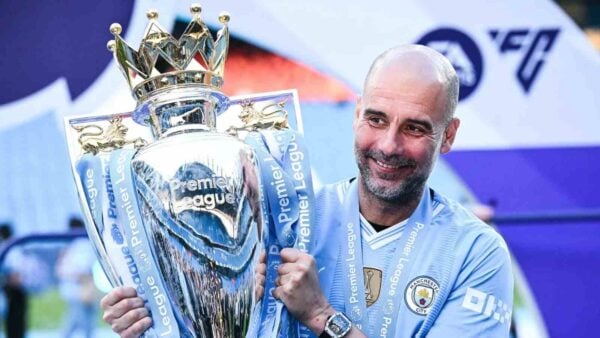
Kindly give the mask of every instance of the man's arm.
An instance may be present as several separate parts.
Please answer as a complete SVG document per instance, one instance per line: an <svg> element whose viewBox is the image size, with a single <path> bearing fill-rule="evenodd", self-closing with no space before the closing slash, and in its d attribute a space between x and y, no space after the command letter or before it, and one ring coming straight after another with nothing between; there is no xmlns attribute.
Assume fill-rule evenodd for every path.
<svg viewBox="0 0 600 338"><path fill-rule="evenodd" d="M296 249L285 248L281 252L281 256L282 262L278 268L278 277L275 282L276 287L273 291L273 296L279 299L285 304L288 311L299 321L308 327L318 337L324 330L327 319L337 312L330 304L325 297L320 287L315 260L313 256L302 252ZM351 329L345 337L352 338L366 337L366 335L353 325Z"/></svg>
<svg viewBox="0 0 600 338"><path fill-rule="evenodd" d="M504 242L501 237L490 229L490 232L483 234L476 239L463 263L454 287L433 326L428 333L426 337L508 337L510 327L513 299L513 276L509 253Z"/></svg>

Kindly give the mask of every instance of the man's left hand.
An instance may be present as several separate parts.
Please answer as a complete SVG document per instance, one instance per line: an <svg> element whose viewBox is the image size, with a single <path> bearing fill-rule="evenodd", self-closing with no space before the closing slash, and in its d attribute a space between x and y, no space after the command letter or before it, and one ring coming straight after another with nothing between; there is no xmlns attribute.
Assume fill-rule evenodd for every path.
<svg viewBox="0 0 600 338"><path fill-rule="evenodd" d="M318 335L323 330L326 321L329 316L336 312L327 301L320 288L316 264L314 257L297 249L285 248L281 252L281 263L278 268L278 277L275 282L276 287L273 291L273 296L281 301L285 304L288 311L298 320L308 327Z"/></svg>

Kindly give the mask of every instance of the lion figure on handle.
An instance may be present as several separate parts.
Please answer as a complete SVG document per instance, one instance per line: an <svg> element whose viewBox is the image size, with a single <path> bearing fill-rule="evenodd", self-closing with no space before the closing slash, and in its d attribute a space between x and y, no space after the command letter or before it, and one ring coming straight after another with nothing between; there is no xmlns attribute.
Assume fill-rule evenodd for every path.
<svg viewBox="0 0 600 338"><path fill-rule="evenodd" d="M128 144L132 144L137 148L146 144L146 141L140 137L133 139L126 139L126 135L128 131L128 127L122 124L122 118L117 116L111 119L109 125L105 130L101 127L97 125L72 126L76 131L80 133L78 139L84 153L90 153L94 155L103 151L111 151L117 149L119 149Z"/></svg>
<svg viewBox="0 0 600 338"><path fill-rule="evenodd" d="M287 111L284 109L285 105L285 101L268 104L259 111L254 107L254 103L249 100L245 100L240 103L242 109L239 115L240 120L243 122L243 126L239 127L230 127L228 131L234 133L240 130L250 131L254 131L262 129L284 129L289 127L287 119Z"/></svg>

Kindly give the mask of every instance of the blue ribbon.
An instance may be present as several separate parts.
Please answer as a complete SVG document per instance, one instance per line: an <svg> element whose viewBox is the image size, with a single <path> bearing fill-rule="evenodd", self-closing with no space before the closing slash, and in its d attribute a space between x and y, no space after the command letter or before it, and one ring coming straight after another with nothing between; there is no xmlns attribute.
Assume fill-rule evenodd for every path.
<svg viewBox="0 0 600 338"><path fill-rule="evenodd" d="M292 179L299 201L299 215L296 227L297 238L294 247L304 252L313 253L313 239L315 235L313 232L317 230L315 217L315 202L311 171L308 154L303 139L300 134L293 131L285 130L266 130L264 133L265 139L269 148L280 160L284 169ZM279 337L287 337L291 336L304 337L313 337L312 332L305 326L299 323L286 312L282 312L281 322L283 327L296 327L295 333L281 332Z"/></svg>
<svg viewBox="0 0 600 338"><path fill-rule="evenodd" d="M382 313L375 316L375 323L369 323L365 322L366 314L366 307L364 283L360 222L359 218L358 187L358 180L353 180L346 194L342 216L342 227L346 232L347 238L344 242L343 270L345 278L345 312L350 318L354 324L369 336L394 337L395 325L397 320L398 308L404 295L400 286L408 284L408 273L415 261L414 257L422 245L422 241L430 227L432 212L431 197L427 188L424 192L419 204L408 220L402 236L398 241L394 255L390 262L387 277L383 280L381 290ZM419 234L412 237L414 241L409 248L408 243L412 231ZM351 284L352 280L356 284Z"/></svg>
<svg viewBox="0 0 600 338"><path fill-rule="evenodd" d="M311 333L308 329L294 320L287 312L282 302L276 300L270 293L275 287L275 280L277 276L277 268L281 262L280 252L283 247L294 247L306 252L311 252L312 246L314 215L314 195L309 161L303 141L299 134L291 130L265 130L260 132L249 133L244 140L252 146L258 156L270 225L267 260L267 270L265 286L265 297L262 310L262 321L259 333L259 337L287 337L306 336L306 332Z"/></svg>
<svg viewBox="0 0 600 338"><path fill-rule="evenodd" d="M153 326L145 333L145 337L180 337L178 325L170 304L166 290L160 272L157 267L138 206L135 187L131 169L131 159L136 151L121 149L115 151L111 154L110 169L110 175L116 195L118 220L121 225L127 240L127 255L131 256L135 263L141 284L146 292L142 295L153 320Z"/></svg>
<svg viewBox="0 0 600 338"><path fill-rule="evenodd" d="M279 254L282 247L281 243L292 245L295 241L294 232L292 228L297 218L297 200L293 186L277 161L272 157L259 133L249 133L244 140L253 148L257 156L261 174L262 195L264 218L269 229L269 236L267 244L267 265L265 285L265 294L262 301L261 322L258 332L258 337L274 337L274 333L279 331L282 307L282 303L274 298L271 293L275 286L275 280L277 276L277 268L281 262ZM283 202L279 203L278 190ZM287 202L283 198L288 198Z"/></svg>
<svg viewBox="0 0 600 338"><path fill-rule="evenodd" d="M101 234L104 230L102 219L102 207L101 200L102 188L101 184L102 166L99 158L90 154L86 154L81 157L76 166L76 171L85 195L87 206L92 216L95 226L100 228L95 228L97 233Z"/></svg>
<svg viewBox="0 0 600 338"><path fill-rule="evenodd" d="M120 254L112 254L108 256L109 262L118 276L117 285L130 285L134 286L137 284L135 278L130 272L132 268L132 261L129 256L122 253L128 250L121 226L117 219L118 215L113 185L110 177L109 154L101 154L95 155L85 154L80 160L77 165L77 172L85 192L86 201L92 215L95 228L88 230L95 231L101 243L92 243L95 245L101 245L104 247L98 250L106 252L114 252ZM144 294L143 288L139 287L138 293Z"/></svg>

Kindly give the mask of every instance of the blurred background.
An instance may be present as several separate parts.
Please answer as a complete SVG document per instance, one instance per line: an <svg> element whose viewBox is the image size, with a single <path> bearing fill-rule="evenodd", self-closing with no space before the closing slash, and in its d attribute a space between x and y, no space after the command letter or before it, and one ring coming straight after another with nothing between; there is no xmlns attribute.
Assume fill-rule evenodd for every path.
<svg viewBox="0 0 600 338"><path fill-rule="evenodd" d="M457 116L463 121L453 151L441 159L430 182L435 188L465 204L485 220L495 225L510 245L517 274L512 334L517 337L597 337L594 325L600 314L595 286L600 274L600 196L597 192L600 167L600 2L589 0L534 0L472 1L413 0L352 3L345 1L203 1L202 17L211 28L219 29L218 14L223 9L232 13L230 54L227 61L224 92L233 95L298 88L302 112L302 120L317 186L355 175L351 124L357 95L372 59L387 48L404 43L424 43L448 56L462 80ZM0 88L0 260L4 293L0 298L1 325L7 337L18 337L22 329L27 337L112 337L97 310L98 299L108 287L81 227L81 214L64 136L63 118L74 115L127 112L135 106L126 83L105 46L112 37L107 28L115 21L123 26L123 36L136 49L146 26L145 12L150 8L158 8L162 26L179 36L190 20L189 2L121 1L86 2L71 0L48 2L26 0L0 2L0 40L6 44L0 51L4 83Z"/></svg>

